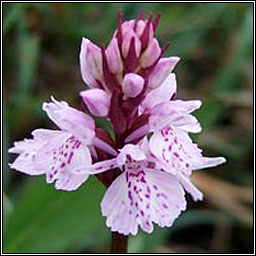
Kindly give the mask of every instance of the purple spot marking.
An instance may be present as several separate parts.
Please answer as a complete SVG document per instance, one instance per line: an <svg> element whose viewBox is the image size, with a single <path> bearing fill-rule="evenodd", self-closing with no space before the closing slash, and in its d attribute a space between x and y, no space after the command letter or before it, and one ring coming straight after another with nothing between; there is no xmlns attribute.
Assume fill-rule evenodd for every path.
<svg viewBox="0 0 256 256"><path fill-rule="evenodd" d="M66 162L62 162L60 167L63 168L64 168L66 164L64 163Z"/></svg>
<svg viewBox="0 0 256 256"><path fill-rule="evenodd" d="M173 155L178 158L179 156L180 155L176 152L174 152Z"/></svg>
<svg viewBox="0 0 256 256"><path fill-rule="evenodd" d="M68 159L68 164L70 164L73 156L74 154L75 153L71 152Z"/></svg>
<svg viewBox="0 0 256 256"><path fill-rule="evenodd" d="M145 176L142 176L140 181L143 183L146 183L146 181L144 177Z"/></svg>
<svg viewBox="0 0 256 256"><path fill-rule="evenodd" d="M164 202L163 206L166 210L168 207Z"/></svg>

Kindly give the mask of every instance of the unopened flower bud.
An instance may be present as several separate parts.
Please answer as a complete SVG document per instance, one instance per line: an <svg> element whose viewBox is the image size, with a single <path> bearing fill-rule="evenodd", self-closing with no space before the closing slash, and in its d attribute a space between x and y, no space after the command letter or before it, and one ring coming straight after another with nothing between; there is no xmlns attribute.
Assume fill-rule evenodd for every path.
<svg viewBox="0 0 256 256"><path fill-rule="evenodd" d="M81 74L84 81L88 86L92 88L96 88L100 86L99 85L97 81L98 80L102 82L103 81L102 66L102 58L100 48L92 43L87 39L83 38L81 46L80 57L80 62Z"/></svg>
<svg viewBox="0 0 256 256"><path fill-rule="evenodd" d="M142 55L140 61L141 66L144 68L149 67L154 64L155 61L157 60L161 53L161 49L158 42L156 38L153 38L153 39L149 44L145 51Z"/></svg>
<svg viewBox="0 0 256 256"><path fill-rule="evenodd" d="M135 42L135 49L137 57L139 57L141 50L141 44L140 40L136 34L133 30L130 30L126 32L123 37L122 49L123 57L126 58L128 54L131 43L132 38L134 38Z"/></svg>
<svg viewBox="0 0 256 256"><path fill-rule="evenodd" d="M138 20L136 26L136 34L140 37L143 33L147 23L147 20L143 21L144 20ZM152 23L150 21L149 27L150 25L149 30L149 43L153 38L154 31L153 28Z"/></svg>
<svg viewBox="0 0 256 256"><path fill-rule="evenodd" d="M151 74L149 75L148 88L152 89L156 88L162 84L162 83L172 71L180 59L179 57L170 57L166 58L161 58L158 63L154 68Z"/></svg>
<svg viewBox="0 0 256 256"><path fill-rule="evenodd" d="M110 103L110 95L107 94L104 90L98 89L91 89L84 91L80 92L80 96L82 97L84 102L92 114L96 116L103 117L107 116L109 111Z"/></svg>
<svg viewBox="0 0 256 256"><path fill-rule="evenodd" d="M123 68L123 66L122 62L118 45L117 39L114 37L111 41L109 45L106 50L106 54L110 71L114 74L118 74L122 72Z"/></svg>
<svg viewBox="0 0 256 256"><path fill-rule="evenodd" d="M130 74L126 74L123 81L123 91L125 96L130 97L136 97L142 91L144 84L144 79L140 76L136 74L132 73L128 73Z"/></svg>

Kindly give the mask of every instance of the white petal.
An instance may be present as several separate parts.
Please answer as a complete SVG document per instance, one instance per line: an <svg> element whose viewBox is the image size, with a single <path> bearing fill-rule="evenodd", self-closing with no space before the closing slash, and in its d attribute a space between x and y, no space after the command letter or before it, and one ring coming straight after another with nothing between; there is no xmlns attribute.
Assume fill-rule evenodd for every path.
<svg viewBox="0 0 256 256"><path fill-rule="evenodd" d="M81 184L85 182L89 174L86 170L90 168L92 161L90 152L86 144L80 141L71 134L66 132L60 132L60 134L54 138L48 141L46 145L35 155L35 165L41 168L45 171L47 182L50 183L54 182L56 179L56 189L69 190L74 190L78 188Z"/></svg>
<svg viewBox="0 0 256 256"><path fill-rule="evenodd" d="M95 134L95 124L93 119L88 115L74 108L68 106L67 102L59 102L52 97L53 102L47 103L43 103L43 109L47 114L52 121L62 130L70 132L78 138L88 144L90 144L92 139Z"/></svg>
<svg viewBox="0 0 256 256"><path fill-rule="evenodd" d="M146 157L144 153L140 148L138 145L128 144L126 144L120 151L120 152L117 158L117 163L120 167L124 165L125 164L127 160L127 156L131 158L133 160L137 161L141 161L146 159Z"/></svg>
<svg viewBox="0 0 256 256"><path fill-rule="evenodd" d="M179 180L186 191L193 197L194 201L203 200L203 196L202 192L197 189L191 182L188 177L186 177L180 173L178 173L177 176L178 180Z"/></svg>
<svg viewBox="0 0 256 256"><path fill-rule="evenodd" d="M157 170L142 169L139 167L137 168L127 170L114 181L105 194L101 204L102 214L107 217L107 226L111 228L111 231L116 231L122 234L127 235L131 234L136 235L139 226L145 231L149 233L153 232L153 222L162 227L171 226L175 220L186 207L186 203L184 195L184 191L176 178L170 174Z"/></svg>
<svg viewBox="0 0 256 256"><path fill-rule="evenodd" d="M176 82L176 77L174 73L171 73L159 87L153 90L148 93L145 99L142 103L140 111L143 112L150 110L158 104L164 102L168 102L171 98L176 92L177 85Z"/></svg>
<svg viewBox="0 0 256 256"><path fill-rule="evenodd" d="M159 161L163 163L162 168L166 171L171 173L178 172L183 172L186 176L190 175L192 170L191 153L194 149L194 145L190 141L186 141L178 136L178 135L172 126L168 126L160 131L153 134L151 138L149 143L150 149L153 154Z"/></svg>
<svg viewBox="0 0 256 256"><path fill-rule="evenodd" d="M91 166L88 170L90 174L98 174L104 172L108 170L113 169L118 167L116 158L112 159L111 159L97 162Z"/></svg>

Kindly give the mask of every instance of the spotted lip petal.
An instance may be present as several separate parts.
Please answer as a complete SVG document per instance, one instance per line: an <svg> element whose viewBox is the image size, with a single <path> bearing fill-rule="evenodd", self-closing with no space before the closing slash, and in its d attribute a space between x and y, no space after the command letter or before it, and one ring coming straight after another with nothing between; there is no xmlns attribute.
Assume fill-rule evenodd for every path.
<svg viewBox="0 0 256 256"><path fill-rule="evenodd" d="M160 131L154 133L149 142L150 149L153 154L158 160L162 162L164 167L165 171L169 172L175 169L183 175L187 177L190 176L192 171L203 168L212 167L221 164L225 162L225 158L221 157L211 158L202 156L202 150L198 148L196 144L193 144L187 133L188 132L183 131L172 126L168 126Z"/></svg>
<svg viewBox="0 0 256 256"><path fill-rule="evenodd" d="M102 214L107 217L107 226L110 227L112 232L118 232L125 235L136 235L138 231L139 225L145 232L149 233L153 232L153 223L157 224L161 227L170 227L174 221L186 207L186 202L183 189L175 177L160 170L148 169L144 166L139 164L132 166L126 166L124 171L110 186L104 196L101 205Z"/></svg>

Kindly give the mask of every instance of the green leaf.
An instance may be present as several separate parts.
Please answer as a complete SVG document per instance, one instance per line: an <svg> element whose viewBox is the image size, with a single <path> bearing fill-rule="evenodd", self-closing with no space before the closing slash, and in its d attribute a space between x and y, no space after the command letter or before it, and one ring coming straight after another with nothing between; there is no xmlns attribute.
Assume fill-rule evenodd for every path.
<svg viewBox="0 0 256 256"><path fill-rule="evenodd" d="M39 181L29 185L17 206L10 217L5 229L4 238L4 253L48 253L61 252L70 247L75 251L79 245L84 244L90 245L93 241L98 244L102 242L97 236L97 233L101 233L101 239L105 240L107 236L104 220L100 213L100 201L104 190L102 185L94 178L90 178L88 182L75 192L56 191L52 185L47 185L43 179Z"/></svg>
<svg viewBox="0 0 256 256"><path fill-rule="evenodd" d="M28 31L26 19L22 17L17 27L17 42L16 40L17 48L17 53L18 69L17 78L18 76L17 84L14 95L15 95L15 103L20 104L24 103L32 94L32 89L35 84L35 80L37 73L38 65L38 61L41 47L40 46L40 38L37 36L32 34Z"/></svg>
<svg viewBox="0 0 256 256"><path fill-rule="evenodd" d="M24 10L25 3L11 3L13 4L7 3L9 4L6 4L2 7L9 7L10 9L4 17L3 22L3 35L7 34L6 33L19 19Z"/></svg>

